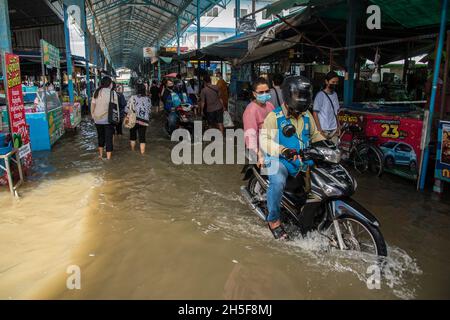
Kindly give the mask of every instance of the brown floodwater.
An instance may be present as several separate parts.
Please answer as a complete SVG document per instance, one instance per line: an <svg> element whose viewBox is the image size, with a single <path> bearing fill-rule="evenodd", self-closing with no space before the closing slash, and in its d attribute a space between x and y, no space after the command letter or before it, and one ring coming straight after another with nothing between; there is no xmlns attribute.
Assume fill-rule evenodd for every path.
<svg viewBox="0 0 450 320"><path fill-rule="evenodd" d="M112 161L98 160L96 152L96 131L90 120L84 119L77 133L68 133L56 144L51 152L34 153L34 171L20 191L21 199L11 199L5 188L0 189L0 299L38 298L43 299L378 299L450 298L450 200L427 193L417 193L413 183L387 174L380 178L357 176L358 188L355 198L379 218L382 231L388 244L387 272L383 273L380 289L368 289L366 281L369 276L367 269L373 262L370 258L328 250L322 237L316 234L288 243L278 243L265 226L249 209L240 196L239 188L243 184L240 165L173 165L170 159L171 148L175 145L163 133L161 116L155 116L147 134L147 153L143 156L128 149L128 133L116 143ZM81 289L69 290L66 285L68 266L77 265L81 273Z"/></svg>

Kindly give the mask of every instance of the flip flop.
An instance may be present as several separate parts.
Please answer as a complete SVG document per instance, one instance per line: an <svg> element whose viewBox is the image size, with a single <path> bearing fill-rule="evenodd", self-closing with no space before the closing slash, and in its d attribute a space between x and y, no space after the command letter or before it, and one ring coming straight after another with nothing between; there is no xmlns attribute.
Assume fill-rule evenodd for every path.
<svg viewBox="0 0 450 320"><path fill-rule="evenodd" d="M284 241L289 240L289 236L281 224L273 229L270 226L270 224L268 224L269 229L272 233L275 239L284 240Z"/></svg>

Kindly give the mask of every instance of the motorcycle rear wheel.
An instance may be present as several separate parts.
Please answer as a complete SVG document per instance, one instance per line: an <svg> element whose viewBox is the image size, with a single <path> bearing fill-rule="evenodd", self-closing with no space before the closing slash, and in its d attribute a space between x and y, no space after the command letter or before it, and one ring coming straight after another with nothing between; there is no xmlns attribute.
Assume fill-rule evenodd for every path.
<svg viewBox="0 0 450 320"><path fill-rule="evenodd" d="M381 256L387 256L387 247L384 238L379 229L379 228L356 216L350 216L344 215L337 218L343 241L346 247L346 250L363 252L369 254ZM338 239L336 233L335 225L331 222L328 227L327 234L331 236L335 243L338 243Z"/></svg>

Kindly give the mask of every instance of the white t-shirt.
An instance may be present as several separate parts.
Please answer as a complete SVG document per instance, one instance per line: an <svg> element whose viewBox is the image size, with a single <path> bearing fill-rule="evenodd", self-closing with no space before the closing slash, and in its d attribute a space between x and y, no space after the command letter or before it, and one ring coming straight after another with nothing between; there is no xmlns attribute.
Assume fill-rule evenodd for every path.
<svg viewBox="0 0 450 320"><path fill-rule="evenodd" d="M331 131L337 129L337 123L336 118L340 108L338 97L336 92L331 93L333 94L328 94L323 91L319 91L314 100L313 111L317 112L322 131L323 130ZM329 99L325 96L328 95Z"/></svg>

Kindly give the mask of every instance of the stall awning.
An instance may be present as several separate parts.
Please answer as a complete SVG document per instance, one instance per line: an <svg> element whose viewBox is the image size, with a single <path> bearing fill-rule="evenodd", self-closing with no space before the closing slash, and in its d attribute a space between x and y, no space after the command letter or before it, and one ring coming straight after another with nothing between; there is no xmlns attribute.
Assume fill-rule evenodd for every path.
<svg viewBox="0 0 450 320"><path fill-rule="evenodd" d="M382 14L381 16L382 22L390 24L395 23L406 28L412 28L432 26L436 26L440 23L441 1L437 0L432 1L428 0L369 0L369 2L380 7ZM342 10L344 7L336 8L335 5L341 3L346 6L347 1L343 0L282 0L272 3L266 7L266 16L276 15L285 10L298 6L314 6L329 7L330 9L322 14L330 18L346 20L348 10ZM449 15L448 21L450 21Z"/></svg>

